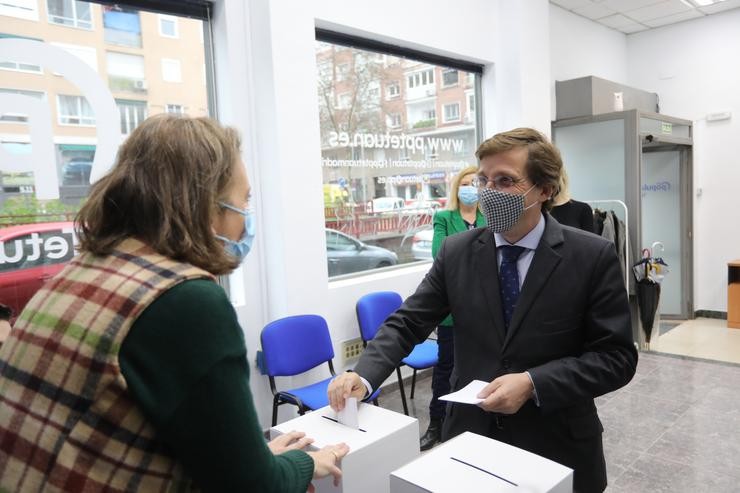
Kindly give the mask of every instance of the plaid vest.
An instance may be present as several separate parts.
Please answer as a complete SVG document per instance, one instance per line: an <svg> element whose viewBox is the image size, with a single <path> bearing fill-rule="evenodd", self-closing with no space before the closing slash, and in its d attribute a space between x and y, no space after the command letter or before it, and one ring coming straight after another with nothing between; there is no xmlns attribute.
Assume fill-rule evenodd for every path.
<svg viewBox="0 0 740 493"><path fill-rule="evenodd" d="M158 296L184 280L214 277L202 269L163 257L136 239L126 239L109 256L101 257L85 253L73 259L67 267L37 292L22 313L0 353L0 492L164 492L193 490L193 486L182 467L166 449L128 392L118 361L119 350L134 321Z"/></svg>

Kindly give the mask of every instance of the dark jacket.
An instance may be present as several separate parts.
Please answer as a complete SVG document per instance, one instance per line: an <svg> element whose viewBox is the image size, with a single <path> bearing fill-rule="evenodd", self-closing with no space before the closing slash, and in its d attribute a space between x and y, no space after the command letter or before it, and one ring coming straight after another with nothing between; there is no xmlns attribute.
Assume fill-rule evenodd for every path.
<svg viewBox="0 0 740 493"><path fill-rule="evenodd" d="M473 405L451 405L444 423L443 438L448 439L466 431L486 435L543 456L574 469L574 488L585 492L602 491L606 485L606 470L601 438L603 429L594 404L594 398L622 387L630 381L636 369L637 355L632 339L629 306L613 244L599 237L559 224L546 214L546 227L527 274L509 329L505 331L500 297L496 250L493 233L483 228L454 235L445 240L429 273L400 309L388 318L362 356L355 369L376 389L416 344L420 343L449 312L455 317L455 366L452 378L453 392L475 379L489 381L508 373L530 371L539 398L540 408L530 400L514 415L498 416Z"/></svg>

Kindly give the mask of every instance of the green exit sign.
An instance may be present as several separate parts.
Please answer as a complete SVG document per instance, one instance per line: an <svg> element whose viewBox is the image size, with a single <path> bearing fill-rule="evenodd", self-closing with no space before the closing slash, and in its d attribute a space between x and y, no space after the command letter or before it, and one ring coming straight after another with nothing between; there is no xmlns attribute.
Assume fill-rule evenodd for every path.
<svg viewBox="0 0 740 493"><path fill-rule="evenodd" d="M667 134L671 134L672 132L672 123L665 122L661 122L661 127L662 133Z"/></svg>

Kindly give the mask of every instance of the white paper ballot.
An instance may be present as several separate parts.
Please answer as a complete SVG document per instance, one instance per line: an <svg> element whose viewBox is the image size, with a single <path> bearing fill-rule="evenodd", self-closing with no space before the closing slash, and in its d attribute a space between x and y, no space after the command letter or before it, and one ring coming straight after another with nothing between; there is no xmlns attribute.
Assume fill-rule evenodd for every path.
<svg viewBox="0 0 740 493"><path fill-rule="evenodd" d="M470 404L477 404L483 401L485 399L478 398L477 395L489 382L478 380L473 380L465 387L455 392L439 397L439 400Z"/></svg>
<svg viewBox="0 0 740 493"><path fill-rule="evenodd" d="M359 429L358 406L356 397L351 397L345 400L345 408L337 413L337 419L339 423L354 429Z"/></svg>

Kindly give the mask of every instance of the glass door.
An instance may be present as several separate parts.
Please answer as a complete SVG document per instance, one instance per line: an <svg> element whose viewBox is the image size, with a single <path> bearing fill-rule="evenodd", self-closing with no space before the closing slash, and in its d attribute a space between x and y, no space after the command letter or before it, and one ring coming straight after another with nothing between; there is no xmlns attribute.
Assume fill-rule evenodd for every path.
<svg viewBox="0 0 740 493"><path fill-rule="evenodd" d="M690 147L677 145L643 147L641 162L641 179L640 184L641 206L641 249L649 248L653 257L662 257L668 266L668 272L662 282L659 310L662 318L685 319L690 318L690 282L691 258L689 254L690 244L690 201L689 188L685 182L689 166L688 157Z"/></svg>

